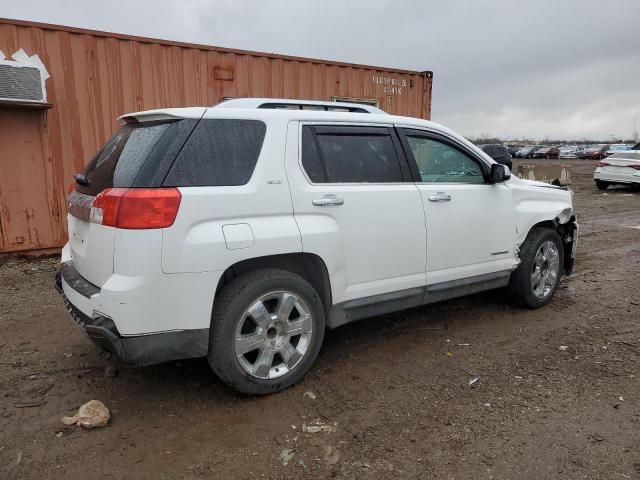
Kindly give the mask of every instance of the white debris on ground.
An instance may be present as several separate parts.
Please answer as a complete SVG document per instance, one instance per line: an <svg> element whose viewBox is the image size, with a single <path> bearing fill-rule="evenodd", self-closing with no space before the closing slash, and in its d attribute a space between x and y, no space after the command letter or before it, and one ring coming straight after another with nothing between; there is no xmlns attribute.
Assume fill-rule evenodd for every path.
<svg viewBox="0 0 640 480"><path fill-rule="evenodd" d="M66 425L74 425L74 424L88 428L93 428L102 427L108 424L110 420L110 413L107 407L101 402L97 400L91 400L80 407L77 414L72 417L62 417L61 422Z"/></svg>
<svg viewBox="0 0 640 480"><path fill-rule="evenodd" d="M335 432L337 429L337 422L333 422L333 424L326 424L318 419L314 421L309 423L310 424L303 423L302 430L303 428L303 432L309 433L330 432Z"/></svg>
<svg viewBox="0 0 640 480"><path fill-rule="evenodd" d="M284 466L288 465L288 464L292 459L294 455L294 449L290 449L288 448L281 451L280 457Z"/></svg>

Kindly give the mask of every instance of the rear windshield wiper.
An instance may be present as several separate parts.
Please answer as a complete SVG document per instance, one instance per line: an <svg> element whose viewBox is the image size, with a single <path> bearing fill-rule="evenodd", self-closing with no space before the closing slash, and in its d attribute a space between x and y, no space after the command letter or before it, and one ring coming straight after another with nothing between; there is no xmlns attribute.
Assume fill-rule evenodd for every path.
<svg viewBox="0 0 640 480"><path fill-rule="evenodd" d="M73 177L75 179L76 183L82 186L88 187L89 186L89 182L85 176L81 174L74 174Z"/></svg>

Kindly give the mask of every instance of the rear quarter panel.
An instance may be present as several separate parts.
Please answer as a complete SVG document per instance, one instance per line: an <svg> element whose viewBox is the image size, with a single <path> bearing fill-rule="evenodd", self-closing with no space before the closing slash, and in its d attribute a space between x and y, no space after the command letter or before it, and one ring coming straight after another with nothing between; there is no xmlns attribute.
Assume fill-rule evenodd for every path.
<svg viewBox="0 0 640 480"><path fill-rule="evenodd" d="M280 120L268 121L264 144L251 179L246 185L214 187L181 187L182 198L179 213L173 226L163 230L162 249L162 271L168 273L223 271L233 264L243 260L268 255L302 251L300 233L293 216L293 208L284 166L286 124ZM245 228L232 228L233 232L245 232L247 238L235 238L233 243L228 242L222 227L240 225Z"/></svg>

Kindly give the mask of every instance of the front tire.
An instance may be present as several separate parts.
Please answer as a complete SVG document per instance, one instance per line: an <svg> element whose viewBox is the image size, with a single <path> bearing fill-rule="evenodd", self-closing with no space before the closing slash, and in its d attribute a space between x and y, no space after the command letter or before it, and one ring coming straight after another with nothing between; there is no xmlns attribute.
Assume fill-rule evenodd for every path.
<svg viewBox="0 0 640 480"><path fill-rule="evenodd" d="M325 325L324 309L320 297L311 285L301 277L288 271L276 269L262 269L239 276L226 285L217 296L214 304L208 358L209 365L222 381L239 392L252 395L270 394L287 388L301 379L313 364L319 352L323 340Z"/></svg>
<svg viewBox="0 0 640 480"><path fill-rule="evenodd" d="M595 182L598 190L605 190L608 188L609 184L608 182L600 181L601 180L596 180Z"/></svg>
<svg viewBox="0 0 640 480"><path fill-rule="evenodd" d="M510 299L514 304L528 308L539 308L547 304L553 296L559 283L564 261L564 254L561 239L556 231L546 228L535 228L530 233L520 249L520 257L521 263L512 275L509 286Z"/></svg>

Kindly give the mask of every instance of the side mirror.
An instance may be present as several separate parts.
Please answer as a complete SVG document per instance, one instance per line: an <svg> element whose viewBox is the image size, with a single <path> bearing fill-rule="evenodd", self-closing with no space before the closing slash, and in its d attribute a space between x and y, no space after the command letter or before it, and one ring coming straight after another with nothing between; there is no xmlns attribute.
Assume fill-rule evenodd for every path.
<svg viewBox="0 0 640 480"><path fill-rule="evenodd" d="M501 183L511 178L511 172L508 166L501 164L495 163L491 165L491 172L490 174L492 183Z"/></svg>

